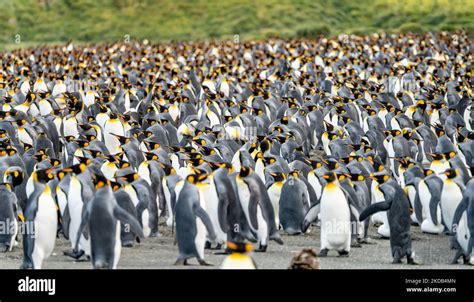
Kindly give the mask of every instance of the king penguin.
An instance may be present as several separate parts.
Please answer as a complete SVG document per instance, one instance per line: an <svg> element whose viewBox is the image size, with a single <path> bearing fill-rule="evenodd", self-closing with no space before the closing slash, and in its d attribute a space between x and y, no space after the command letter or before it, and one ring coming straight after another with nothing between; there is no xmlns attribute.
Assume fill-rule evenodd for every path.
<svg viewBox="0 0 474 302"><path fill-rule="evenodd" d="M79 242L82 234L86 234L90 237L91 247L91 260L92 264L95 269L116 269L120 258L122 242L121 244L121 231L120 222L129 225L132 232L143 238L144 236L142 228L136 219L117 204L112 190L110 181L101 176L95 175L95 185L96 191L92 200L87 203L81 223L77 231L73 252L78 254Z"/></svg>
<svg viewBox="0 0 474 302"><path fill-rule="evenodd" d="M186 265L188 259L196 257L200 265L210 265L204 259L204 247L206 239L206 230L210 240L215 240L216 236L213 229L211 220L206 212L201 206L204 202L200 200L201 196L197 186L199 182L198 175L191 174L186 177L186 180L182 189L175 207L176 236L179 252L179 256L174 265Z"/></svg>
<svg viewBox="0 0 474 302"><path fill-rule="evenodd" d="M51 170L35 170L32 175L34 190L28 199L25 214L25 223L30 229L26 231L23 237L23 241L24 253L23 262L21 266L22 269L41 269L44 260L52 254L55 244L58 226L58 214L55 202L53 198L51 189L47 183L55 177Z"/></svg>

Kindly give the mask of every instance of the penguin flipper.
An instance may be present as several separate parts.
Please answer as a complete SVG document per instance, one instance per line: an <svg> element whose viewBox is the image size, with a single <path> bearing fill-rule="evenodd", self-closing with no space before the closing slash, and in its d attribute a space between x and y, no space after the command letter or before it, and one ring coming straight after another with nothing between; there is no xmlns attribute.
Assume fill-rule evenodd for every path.
<svg viewBox="0 0 474 302"><path fill-rule="evenodd" d="M70 216L68 206L67 204L61 218L62 222L61 225L63 232L65 238L69 240L69 234Z"/></svg>
<svg viewBox="0 0 474 302"><path fill-rule="evenodd" d="M305 232L313 221L316 220L318 213L320 212L319 203L316 203L310 208L306 214L302 223L302 229L303 233Z"/></svg>
<svg viewBox="0 0 474 302"><path fill-rule="evenodd" d="M382 201L373 204L368 207L360 214L359 221L363 221L364 220L371 215L378 212L382 211L386 211L390 209L392 202L393 201Z"/></svg>
<svg viewBox="0 0 474 302"><path fill-rule="evenodd" d="M194 208L194 214L201 219L201 220L205 226L209 235L209 237L213 242L216 238L216 235L210 219L208 215L203 208L198 205L197 204Z"/></svg>
<svg viewBox="0 0 474 302"><path fill-rule="evenodd" d="M423 221L422 212L422 206L418 191L416 193L414 202L414 206L415 214L417 220L420 225Z"/></svg>
<svg viewBox="0 0 474 302"><path fill-rule="evenodd" d="M439 196L441 195L435 196L432 195L430 201L429 208L432 221L435 225L438 225L437 208L438 208L439 200Z"/></svg>
<svg viewBox="0 0 474 302"><path fill-rule="evenodd" d="M137 235L141 238L144 238L143 228L140 225L136 218L131 215L121 207L117 205L114 208L113 213L116 219L120 220L122 223L127 224L129 225L132 232Z"/></svg>
<svg viewBox="0 0 474 302"><path fill-rule="evenodd" d="M468 199L465 197L464 197L459 204L453 216L452 224L454 225L450 226L450 230L456 233L456 229L459 222L462 216L463 212L467 209L468 203Z"/></svg>
<svg viewBox="0 0 474 302"><path fill-rule="evenodd" d="M88 225L89 221L89 211L85 210L83 213L81 223L78 229L77 233L76 240L73 251L75 253L78 251L80 239L85 227Z"/></svg>
<svg viewBox="0 0 474 302"><path fill-rule="evenodd" d="M258 199L254 194L250 197L249 204L249 217L251 226L255 229L258 229L257 211L258 209Z"/></svg>

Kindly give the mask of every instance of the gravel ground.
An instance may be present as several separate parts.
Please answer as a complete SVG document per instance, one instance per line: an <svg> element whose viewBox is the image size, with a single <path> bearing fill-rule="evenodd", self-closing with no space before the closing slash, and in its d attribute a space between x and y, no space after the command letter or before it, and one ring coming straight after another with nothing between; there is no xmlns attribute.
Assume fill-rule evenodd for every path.
<svg viewBox="0 0 474 302"><path fill-rule="evenodd" d="M399 265L391 264L391 257L389 240L381 239L376 233L376 227L370 227L370 234L373 244L364 245L360 248L351 248L349 257L337 258L337 252L331 251L327 258L320 258L321 268L326 269L454 269L469 269L473 267L465 265L453 265L449 264L454 254L449 248L449 238L445 235L431 235L422 233L418 227L412 227L413 241L413 246L416 254L415 259L421 264L414 266L405 264ZM198 265L195 259L190 260L188 266L173 266L178 253L172 234L168 228L161 226L162 236L157 238L148 238L131 248L123 248L121 257L118 267L124 269L179 269L183 268L200 269L218 268L225 256L221 255L215 255L210 251L206 251L205 260L215 265L210 267L203 267ZM251 253L259 268L268 269L283 269L287 268L292 257L304 248L312 248L319 249L320 245L319 227L312 227L309 234L295 236L281 235L285 243L282 247L271 241L266 253ZM62 237L56 241L56 245L53 255L43 263L43 269L83 269L92 268L89 261L75 261L63 255L63 251L71 247L68 242ZM22 247L17 245L12 252L0 254L0 269L14 269L19 268L22 258Z"/></svg>

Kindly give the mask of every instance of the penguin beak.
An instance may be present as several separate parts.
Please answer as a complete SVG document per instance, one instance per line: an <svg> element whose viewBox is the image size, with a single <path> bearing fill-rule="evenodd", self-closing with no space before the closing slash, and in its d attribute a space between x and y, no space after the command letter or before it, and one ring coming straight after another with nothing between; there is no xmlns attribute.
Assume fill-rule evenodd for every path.
<svg viewBox="0 0 474 302"><path fill-rule="evenodd" d="M69 167L70 168L65 168L61 170L64 172L72 172L73 170L73 169Z"/></svg>

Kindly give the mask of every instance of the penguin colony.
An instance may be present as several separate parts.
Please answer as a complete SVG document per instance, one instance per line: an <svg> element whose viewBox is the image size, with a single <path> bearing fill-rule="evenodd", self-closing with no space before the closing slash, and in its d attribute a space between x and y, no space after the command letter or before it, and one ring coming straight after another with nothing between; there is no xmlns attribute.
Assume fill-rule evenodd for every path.
<svg viewBox="0 0 474 302"><path fill-rule="evenodd" d="M205 266L204 249L214 249L230 254L222 267L255 268L255 262L245 254L254 247L256 252L264 252L274 243L283 244L280 234L298 235L309 231L311 225L321 229L320 258L336 251L341 256L349 256L351 247L369 243L368 226L375 223L379 235L390 239L393 263L415 263L410 232L412 226L428 233L449 236L455 263L462 257L465 263L473 264L474 200L474 166L472 97L472 41L464 34L433 33L424 35L398 35L342 36L334 39L304 40L271 40L237 44L226 42L152 44L144 43L89 45L44 46L1 53L0 86L0 220L10 231L0 235L1 250L24 249L22 268L40 268L53 251L58 235L70 240L70 248L63 253L75 259L89 258L94 268L117 268L122 246L132 247L142 240L160 235L158 226L172 230L178 250L176 264L185 264L192 257ZM315 246L308 238L308 247Z"/></svg>

